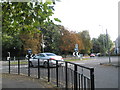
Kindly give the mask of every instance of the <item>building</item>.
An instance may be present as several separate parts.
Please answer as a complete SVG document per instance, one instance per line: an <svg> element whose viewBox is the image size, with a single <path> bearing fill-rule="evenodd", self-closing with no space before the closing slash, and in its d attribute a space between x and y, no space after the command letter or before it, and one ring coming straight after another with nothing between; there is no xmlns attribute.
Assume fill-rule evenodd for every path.
<svg viewBox="0 0 120 90"><path fill-rule="evenodd" d="M120 55L120 34L117 39L114 41L115 45L114 53L117 55Z"/></svg>

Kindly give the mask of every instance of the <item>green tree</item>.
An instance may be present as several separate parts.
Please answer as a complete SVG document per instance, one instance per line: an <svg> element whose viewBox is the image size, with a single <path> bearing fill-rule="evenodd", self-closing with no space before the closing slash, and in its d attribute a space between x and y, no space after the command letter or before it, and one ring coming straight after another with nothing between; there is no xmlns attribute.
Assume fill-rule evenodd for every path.
<svg viewBox="0 0 120 90"><path fill-rule="evenodd" d="M95 53L99 53L100 51L100 43L97 38L93 38L92 41L92 51L90 52Z"/></svg>
<svg viewBox="0 0 120 90"><path fill-rule="evenodd" d="M7 51L12 52L11 54L13 57L13 53L14 55L17 51L17 53L16 55L20 54L18 52L22 51L21 50L22 44L22 42L19 38L19 36L13 36L15 37L11 36L8 35L4 33L2 35L2 49L3 47L2 51L3 49L2 53L6 56L7 55ZM15 47L15 52L14 50Z"/></svg>
<svg viewBox="0 0 120 90"><path fill-rule="evenodd" d="M90 53L90 51L92 47L91 39L88 31L86 29L85 31L81 31L83 32L78 33L81 37L84 47L84 50L81 51L84 51L84 53Z"/></svg>
<svg viewBox="0 0 120 90"><path fill-rule="evenodd" d="M22 46L26 43L18 36L20 36L23 34L27 34L26 35L26 36L30 36L31 34L31 37L34 37L34 34L39 33L40 35L41 29L39 31L39 27L45 28L47 25L52 24L53 24L53 21L49 18L54 14L53 12L54 8L50 6L53 3L51 2L44 2L46 3L40 2L34 2L30 1L32 2L2 2L2 30L3 36L2 34L3 41L2 39L3 45L1 46L6 47L2 50L5 51L4 49L8 50L6 52L11 49L12 49L15 43L14 42L19 41L22 43L19 43L20 45L16 47L19 48L19 49L23 47L19 47ZM61 21L57 18L54 18L55 21L59 21L59 22ZM27 35L28 32L29 35ZM30 48L29 45L28 48Z"/></svg>
<svg viewBox="0 0 120 90"><path fill-rule="evenodd" d="M92 45L93 46L92 48L94 53L101 53L102 55L105 55L106 53L108 53L108 49L112 49L112 46L113 46L113 42L110 40L110 36L109 35L107 36L106 34L100 34L98 38L94 38L92 39ZM107 38L108 38L108 39ZM108 40L108 41L107 41Z"/></svg>
<svg viewBox="0 0 120 90"><path fill-rule="evenodd" d="M106 45L107 45L106 42L107 44L106 35L104 34L100 34L98 38L99 45L100 49L100 53L105 54L107 50Z"/></svg>
<svg viewBox="0 0 120 90"><path fill-rule="evenodd" d="M47 2L45 3L39 2L41 3L37 2L33 3L34 2L6 2L2 3L2 10L3 20L2 18L3 22L2 24L3 28L3 31L13 35L14 34L21 32L25 32L26 31L30 33L31 32L37 32L35 31L39 32L38 26L39 27L45 27L43 26L50 24L48 23L52 23L52 21L49 17L53 15L53 9L52 9L48 6L52 3ZM56 21L56 18L55 19Z"/></svg>
<svg viewBox="0 0 120 90"><path fill-rule="evenodd" d="M45 30L44 29L42 35L43 33L43 38L45 46L45 50L46 52L50 52L59 53L59 47L58 49L60 42L60 33L59 29L60 29L58 25L52 25L54 24L47 26Z"/></svg>

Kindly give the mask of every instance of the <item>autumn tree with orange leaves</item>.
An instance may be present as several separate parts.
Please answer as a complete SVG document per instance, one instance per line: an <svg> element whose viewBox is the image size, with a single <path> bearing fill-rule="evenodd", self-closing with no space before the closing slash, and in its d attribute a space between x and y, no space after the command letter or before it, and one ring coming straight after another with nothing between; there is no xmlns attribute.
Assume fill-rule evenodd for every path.
<svg viewBox="0 0 120 90"><path fill-rule="evenodd" d="M84 49L84 47L82 41L80 37L77 33L73 32L71 32L67 30L63 27L62 28L60 31L61 31L61 42L59 47L62 53L66 54L69 53L74 52L75 44L78 44L79 48L78 46L79 50Z"/></svg>

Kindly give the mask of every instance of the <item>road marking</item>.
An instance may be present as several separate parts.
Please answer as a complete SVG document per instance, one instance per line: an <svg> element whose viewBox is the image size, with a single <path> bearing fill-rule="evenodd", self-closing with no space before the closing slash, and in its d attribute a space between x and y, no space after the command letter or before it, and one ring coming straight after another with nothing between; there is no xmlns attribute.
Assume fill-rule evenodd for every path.
<svg viewBox="0 0 120 90"><path fill-rule="evenodd" d="M74 63L77 64L86 64L84 63Z"/></svg>

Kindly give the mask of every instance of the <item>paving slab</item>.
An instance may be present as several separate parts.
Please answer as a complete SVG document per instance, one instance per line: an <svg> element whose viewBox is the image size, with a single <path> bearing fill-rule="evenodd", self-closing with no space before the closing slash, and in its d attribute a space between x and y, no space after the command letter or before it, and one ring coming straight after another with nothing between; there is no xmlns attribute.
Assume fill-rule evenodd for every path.
<svg viewBox="0 0 120 90"><path fill-rule="evenodd" d="M55 90L54 86L50 83L45 80L41 79L33 78L34 77L29 77L24 75L10 74L4 74L6 73L2 74L2 87L3 89L1 90L9 90L10 88L14 89L13 88L19 89L20 88L24 88L21 90L26 89L24 90L29 89L27 90L32 89L30 88L37 90L35 89L40 89L38 90L42 89L47 88L45 89L50 88L54 90Z"/></svg>

